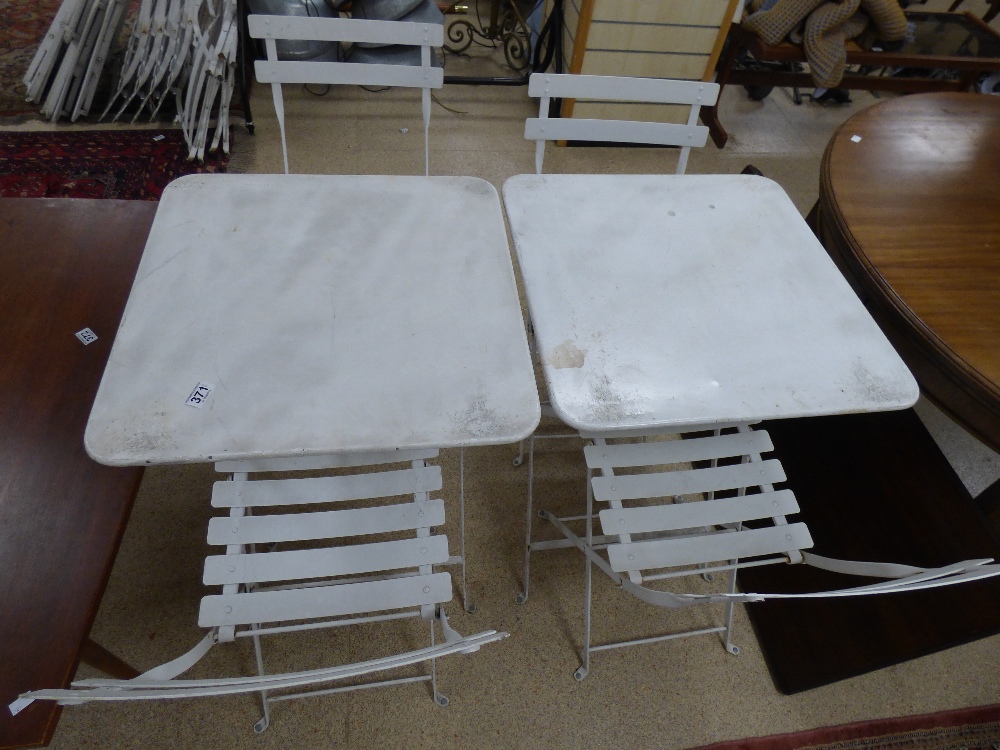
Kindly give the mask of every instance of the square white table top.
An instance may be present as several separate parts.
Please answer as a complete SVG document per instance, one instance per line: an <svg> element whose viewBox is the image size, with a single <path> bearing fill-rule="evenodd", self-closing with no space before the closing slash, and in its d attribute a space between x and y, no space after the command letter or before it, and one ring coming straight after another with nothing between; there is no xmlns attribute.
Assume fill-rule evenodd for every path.
<svg viewBox="0 0 1000 750"><path fill-rule="evenodd" d="M774 419L898 409L912 405L919 395L917 383L782 190L767 178L738 175L552 175L512 176L503 187L503 197L553 409L569 426L586 431L686 428Z"/></svg>
<svg viewBox="0 0 1000 750"><path fill-rule="evenodd" d="M533 432L540 416L538 397L498 195L490 183L474 178L282 175L194 175L178 179L165 189L85 432L86 449L96 461L114 465L159 464L413 448L452 447L514 442ZM201 409L184 403L199 382L215 386Z"/></svg>

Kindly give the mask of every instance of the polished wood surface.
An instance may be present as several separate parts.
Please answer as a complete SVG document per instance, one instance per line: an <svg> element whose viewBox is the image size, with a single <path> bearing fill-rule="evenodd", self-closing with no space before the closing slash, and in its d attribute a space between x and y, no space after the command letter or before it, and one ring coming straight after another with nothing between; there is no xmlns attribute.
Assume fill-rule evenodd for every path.
<svg viewBox="0 0 1000 750"><path fill-rule="evenodd" d="M894 562L920 566L939 566L977 557L1000 559L1000 541L914 411L765 422L761 428L767 429L802 511L795 519L807 522L814 541L813 553L842 559ZM775 685L785 694L795 693L899 663L1000 632L1000 578L949 587L879 596L771 601L746 606ZM854 578L800 565L747 568L739 574L744 591L779 592L820 591L870 583L872 579Z"/></svg>
<svg viewBox="0 0 1000 750"><path fill-rule="evenodd" d="M959 93L909 95L880 103L849 119L834 135L822 161L818 226L821 239L853 284L919 381L923 392L966 428L996 450L1000 450L1000 97Z"/></svg>
<svg viewBox="0 0 1000 750"><path fill-rule="evenodd" d="M14 717L5 709L23 690L67 686L82 653L126 675L129 668L87 640L142 476L142 469L106 468L89 459L83 448L83 432L157 204L148 202L59 199L0 199L0 339L4 350L0 360L0 747L35 746L50 741L60 710L53 702L36 702ZM99 338L85 347L73 334L89 326Z"/></svg>

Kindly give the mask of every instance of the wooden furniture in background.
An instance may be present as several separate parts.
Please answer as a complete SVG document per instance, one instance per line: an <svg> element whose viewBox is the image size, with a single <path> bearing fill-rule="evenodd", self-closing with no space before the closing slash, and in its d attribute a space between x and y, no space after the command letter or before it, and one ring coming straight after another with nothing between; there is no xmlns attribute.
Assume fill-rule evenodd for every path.
<svg viewBox="0 0 1000 750"><path fill-rule="evenodd" d="M913 38L907 40L902 48L894 51L875 51L862 48L854 40L846 44L847 66L862 66L860 71L846 73L838 88L903 93L968 90L982 72L1000 70L1000 35L971 13L940 13L906 12L913 29ZM737 67L737 62L748 53L756 62L769 63L803 64L807 61L801 46L785 42L771 46L738 24L733 24L729 32L729 46L720 66L717 81L723 89L727 84L754 86L814 87L814 83L808 71L754 69L750 66ZM710 127L713 141L721 149L729 138L720 121L717 106L703 110L703 121ZM912 75L888 75L887 71L910 67ZM954 77L940 77L940 71L954 72ZM930 69L928 74L912 73L922 69Z"/></svg>
<svg viewBox="0 0 1000 750"><path fill-rule="evenodd" d="M737 0L592 0L564 0L564 68L567 72L594 75L648 77L706 81L711 80L732 20L739 4ZM568 99L563 101L561 116L568 117L635 120L684 123L687 119L687 108L653 104L594 102Z"/></svg>
<svg viewBox="0 0 1000 750"><path fill-rule="evenodd" d="M988 23L994 19L1000 12L1000 0L987 0L988 7L982 16L982 20ZM964 0L955 0L949 8L949 11L954 12L962 5Z"/></svg>
<svg viewBox="0 0 1000 750"><path fill-rule="evenodd" d="M136 672L88 639L142 475L142 468L114 469L96 464L84 451L83 432L156 207L154 202L103 200L0 199L0 339L5 345L0 362L0 636L0 747L46 745L52 736L61 710L55 703L37 702L13 717L6 707L27 689L68 685L81 659L117 677L135 677ZM97 340L85 345L73 335L86 327L97 333Z"/></svg>
<svg viewBox="0 0 1000 750"><path fill-rule="evenodd" d="M913 371L925 395L994 450L1000 451L1000 183L1000 98L963 92L914 95L883 102L854 116L835 133L822 161L817 221L820 237Z"/></svg>

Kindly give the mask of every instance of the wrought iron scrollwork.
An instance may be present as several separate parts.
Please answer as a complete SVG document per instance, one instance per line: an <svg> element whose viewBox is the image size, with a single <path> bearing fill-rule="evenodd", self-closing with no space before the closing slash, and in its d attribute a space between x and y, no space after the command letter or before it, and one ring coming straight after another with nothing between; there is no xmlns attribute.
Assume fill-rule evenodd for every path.
<svg viewBox="0 0 1000 750"><path fill-rule="evenodd" d="M516 71L523 71L529 66L531 58L531 30L517 0L491 0L490 18L487 20L482 17L477 7L475 21L460 19L452 21L447 28L447 36L450 43L444 47L444 51L456 54L462 54L474 44L495 48L502 47L506 61L509 67Z"/></svg>

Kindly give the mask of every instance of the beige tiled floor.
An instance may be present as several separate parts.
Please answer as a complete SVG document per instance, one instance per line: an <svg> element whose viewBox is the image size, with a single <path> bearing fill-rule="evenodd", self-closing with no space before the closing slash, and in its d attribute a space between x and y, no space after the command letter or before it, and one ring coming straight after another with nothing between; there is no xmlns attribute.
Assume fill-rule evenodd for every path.
<svg viewBox="0 0 1000 750"><path fill-rule="evenodd" d="M1000 635L799 695L783 696L774 689L743 610L737 612L738 657L729 656L715 638L695 638L596 655L590 677L580 684L573 680L581 633L582 561L575 552L547 552L537 557L531 600L520 608L512 602L520 586L525 470L511 466L515 446L470 451L467 456L469 584L478 612L466 615L457 600L450 609L453 625L464 632L493 628L510 631L511 637L472 656L445 660L439 666L440 687L452 699L448 708L435 707L423 686L408 686L294 701L276 706L268 732L256 738L250 728L260 715L255 697L71 707L64 711L53 748L351 748L436 747L556 748L583 747L688 748L720 740L798 730L830 724L1000 702ZM203 636L196 624L210 489L215 477L208 467L148 469L92 637L142 668L181 654ZM290 154L293 172L420 174L423 156L418 97L412 92L335 89L320 98L286 86ZM727 90L721 112L732 139L724 151L710 146L691 155L689 171L735 173L751 162L783 186L804 214L816 199L821 153L835 127L875 99L858 93L852 106L793 105L788 92L777 90L763 102L751 102L736 88ZM431 174L474 175L499 185L512 174L533 171L533 145L523 140L523 120L536 109L522 88L448 86L437 93L431 127ZM293 668L306 650L332 661L354 658L383 637L399 648L413 642L409 623L383 625L371 635L328 633L266 646L271 669ZM548 148L546 171L672 172L676 157L670 150ZM252 99L257 135L236 128L231 171L280 172L281 156L269 89L257 86ZM571 442L544 444L538 458L540 492L552 506L577 498L583 487L579 446ZM1000 474L1000 460L928 407L921 407L972 486L980 488ZM665 620L597 580L596 638L618 626L640 633L656 631ZM195 669L195 676L252 673L252 654L246 642L216 649ZM451 544L457 548L457 454L443 453ZM719 613L706 608L668 616L670 624L711 621Z"/></svg>

